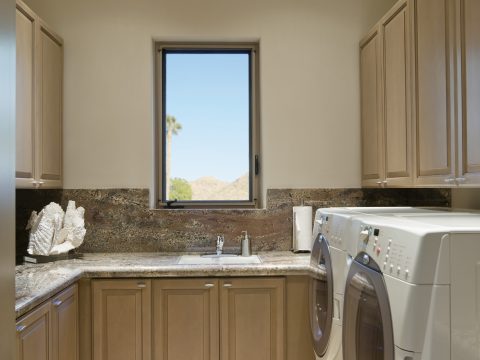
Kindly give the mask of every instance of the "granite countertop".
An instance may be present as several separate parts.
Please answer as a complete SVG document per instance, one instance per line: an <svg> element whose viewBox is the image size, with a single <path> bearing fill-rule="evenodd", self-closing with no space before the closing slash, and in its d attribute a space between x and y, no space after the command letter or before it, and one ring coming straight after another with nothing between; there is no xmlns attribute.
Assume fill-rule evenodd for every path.
<svg viewBox="0 0 480 360"><path fill-rule="evenodd" d="M94 278L121 278L188 277L216 277L305 275L322 276L321 268L310 267L310 254L295 254L285 251L279 252L264 252L258 254L261 260L261 264L235 265L178 265L182 253L107 253L85 254L79 259L64 260L45 264L29 264L16 266L16 302L15 309L17 318L21 316L68 286L85 277Z"/></svg>

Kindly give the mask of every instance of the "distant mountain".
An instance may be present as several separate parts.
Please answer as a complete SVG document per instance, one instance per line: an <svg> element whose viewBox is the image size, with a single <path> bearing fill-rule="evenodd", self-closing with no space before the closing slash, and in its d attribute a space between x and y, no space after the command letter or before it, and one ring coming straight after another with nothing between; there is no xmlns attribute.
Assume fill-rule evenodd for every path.
<svg viewBox="0 0 480 360"><path fill-rule="evenodd" d="M192 189L192 200L248 200L249 196L249 178L248 173L229 183L218 179L214 177L202 177L190 182Z"/></svg>

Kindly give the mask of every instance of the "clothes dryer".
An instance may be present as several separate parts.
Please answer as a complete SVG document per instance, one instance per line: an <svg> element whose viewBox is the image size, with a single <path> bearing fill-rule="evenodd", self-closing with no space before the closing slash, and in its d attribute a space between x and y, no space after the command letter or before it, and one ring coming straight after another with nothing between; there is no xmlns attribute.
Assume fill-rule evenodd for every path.
<svg viewBox="0 0 480 360"><path fill-rule="evenodd" d="M311 257L311 265L318 268L317 277L311 279L310 288L310 318L311 330L315 353L318 359L331 360L342 360L342 319L345 282L351 260L351 256L355 256L356 242L352 243L347 241L353 239L352 233L351 219L360 215L367 216L390 213L420 213L430 212L434 210L406 207L378 207L346 208L337 207L318 209L315 216L313 232L314 240Z"/></svg>
<svg viewBox="0 0 480 360"><path fill-rule="evenodd" d="M351 221L357 228L357 252L346 279L343 325L343 355L345 360L369 360L373 359L398 360L480 360L480 341L478 307L480 300L479 284L480 242L480 216L472 214L438 213L427 215L401 215L369 217L357 217L362 222Z"/></svg>

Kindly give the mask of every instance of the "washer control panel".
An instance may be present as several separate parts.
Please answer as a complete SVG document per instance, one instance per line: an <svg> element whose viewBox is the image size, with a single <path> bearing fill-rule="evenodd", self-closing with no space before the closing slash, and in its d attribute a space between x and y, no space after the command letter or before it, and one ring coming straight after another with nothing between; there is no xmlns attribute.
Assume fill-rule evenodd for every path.
<svg viewBox="0 0 480 360"><path fill-rule="evenodd" d="M317 212L314 224L314 238L319 234L317 233L322 233L328 241L329 245L339 249L343 249L343 234L345 227L346 219L340 215L340 217L332 214L321 213Z"/></svg>
<svg viewBox="0 0 480 360"><path fill-rule="evenodd" d="M429 234L415 231L408 228L397 228L372 223L368 224L362 224L358 236L358 251L364 251L375 261L383 273L402 280L419 284L431 284L438 280L436 276L437 272L438 259L442 251L448 251L449 246L445 244L445 233L438 232Z"/></svg>

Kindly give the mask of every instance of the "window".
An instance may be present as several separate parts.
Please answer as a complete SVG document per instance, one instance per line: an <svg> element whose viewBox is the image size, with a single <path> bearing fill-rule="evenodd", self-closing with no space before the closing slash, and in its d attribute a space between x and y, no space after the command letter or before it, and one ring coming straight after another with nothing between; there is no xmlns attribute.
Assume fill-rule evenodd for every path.
<svg viewBox="0 0 480 360"><path fill-rule="evenodd" d="M258 84L257 73L257 46L253 44L175 44L157 43L156 48L156 115L157 196L159 207L259 207L259 151L257 89Z"/></svg>

